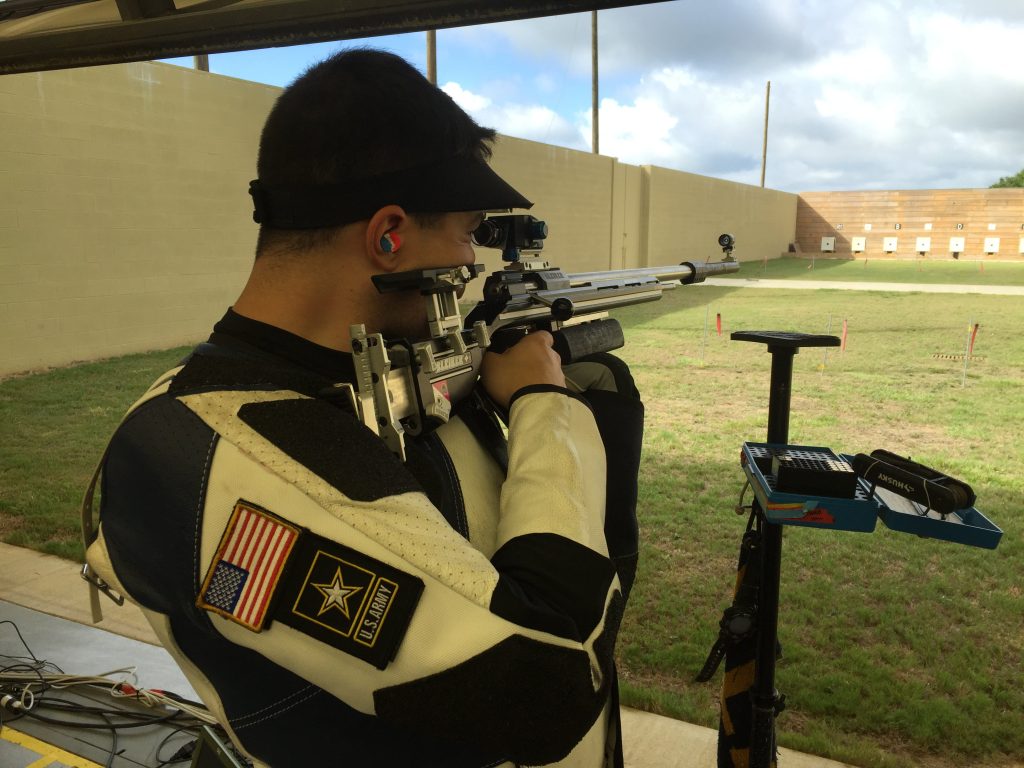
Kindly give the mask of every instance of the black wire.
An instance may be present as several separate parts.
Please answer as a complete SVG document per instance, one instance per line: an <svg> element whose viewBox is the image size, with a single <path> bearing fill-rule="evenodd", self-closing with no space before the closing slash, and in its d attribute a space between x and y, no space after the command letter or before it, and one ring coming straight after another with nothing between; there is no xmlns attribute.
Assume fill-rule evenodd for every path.
<svg viewBox="0 0 1024 768"><path fill-rule="evenodd" d="M0 625L9 624L13 629L21 643L29 655L25 657L2 655L0 658L10 659L16 663L6 665L0 668L0 673L25 670L32 672L39 677L38 691L33 691L33 699L37 702L43 699L46 693L51 687L44 675L44 671L48 668L54 670L59 674L63 674L63 670L57 665L47 661L38 659L24 638L15 622L10 620L1 620ZM12 694L18 694L19 700L26 687L37 685L37 683L27 683L19 688L16 684L8 683ZM5 720L8 724L20 720L28 714L27 710L22 709L17 711L15 715ZM0 714L0 728L5 724ZM35 663L30 664L26 663L25 659L30 659ZM0 713L4 711L5 707L0 707Z"/></svg>
<svg viewBox="0 0 1024 768"><path fill-rule="evenodd" d="M10 691L11 695L23 695L26 689L33 691L34 703L31 709L20 709L5 720L2 716L10 711L0 706L0 727L23 718L29 718L60 727L110 731L112 740L105 768L112 768L115 759L124 750L118 751L118 731L122 729L148 727L172 722L178 726L160 742L156 752L159 767L189 759L185 757L162 760L159 755L160 750L172 736L183 731L192 731L198 733L204 721L179 709L164 715L151 715L146 713L92 706L46 695L55 688L43 674L53 669L56 674L65 674L60 667L48 661L37 658L13 620L2 620L0 625L10 624L29 655L25 657L0 655L0 659L9 659L12 663L0 666L0 673L28 671L38 676L38 680L24 683L10 681L0 682L0 692ZM35 711L41 708L54 710L71 715L98 718L104 722L82 722L47 716ZM165 692L171 699L183 704L199 703ZM81 683L87 687L107 689L97 683ZM126 697L140 699L139 695Z"/></svg>
<svg viewBox="0 0 1024 768"><path fill-rule="evenodd" d="M0 673L11 673L26 670L41 675L45 669L45 663L41 664L31 664L24 662L17 662L19 663L10 664L0 668ZM6 657L10 659L14 657Z"/></svg>
<svg viewBox="0 0 1024 768"><path fill-rule="evenodd" d="M201 702L188 699L170 691L163 691L164 696L171 699L176 702L202 708L206 708L206 705ZM137 699L138 695L136 695Z"/></svg>
<svg viewBox="0 0 1024 768"><path fill-rule="evenodd" d="M19 659L16 663L8 664L0 668L0 674L5 673L23 671L27 671L35 673L38 677L41 685L48 685L43 673L51 672L55 674L63 674L63 672L58 666L47 661L43 661L35 660L35 663L28 663L22 659L27 657L14 657L6 656L0 658Z"/></svg>
<svg viewBox="0 0 1024 768"><path fill-rule="evenodd" d="M145 712L135 712L125 709L98 707L58 698L50 697L46 699L45 705L55 709L61 709L80 713L97 714L101 713L116 716L120 716L130 719L142 720L149 722L155 719L171 719L185 713L181 710L176 708L171 715L157 715Z"/></svg>
<svg viewBox="0 0 1024 768"><path fill-rule="evenodd" d="M158 745L155 751L155 756L158 762L156 768L161 768L172 763L184 761L190 759L191 754L180 757L177 757L188 744L194 744L197 740L199 731L195 731L196 737L182 745L174 755L166 759L161 758L160 754L162 750L174 736L192 729L184 727L180 727L175 729L165 736Z"/></svg>
<svg viewBox="0 0 1024 768"><path fill-rule="evenodd" d="M6 624L10 624L14 630L22 644L28 652L31 659L38 663L42 663L33 653L21 634L16 624L10 620L0 621L0 625ZM13 659L18 657L9 657Z"/></svg>
<svg viewBox="0 0 1024 768"><path fill-rule="evenodd" d="M108 727L112 735L112 745L109 752L109 756L106 762L105 768L112 768L113 762L117 754L118 738L117 729L110 722L106 716L101 714L100 717L107 722Z"/></svg>
<svg viewBox="0 0 1024 768"><path fill-rule="evenodd" d="M125 723L121 722L114 723L110 722L104 725L94 723L60 719L42 715L35 711L40 705L38 704L30 710L24 710L24 715L47 723L64 727L88 729L101 729L106 728L125 729L146 727L176 720L183 713L179 710L167 715L151 717L142 721ZM73 707L62 707L64 711L71 713L90 714L106 720L109 712L99 711L78 713ZM113 714L124 716L125 712L114 712ZM198 723L202 721L194 720Z"/></svg>

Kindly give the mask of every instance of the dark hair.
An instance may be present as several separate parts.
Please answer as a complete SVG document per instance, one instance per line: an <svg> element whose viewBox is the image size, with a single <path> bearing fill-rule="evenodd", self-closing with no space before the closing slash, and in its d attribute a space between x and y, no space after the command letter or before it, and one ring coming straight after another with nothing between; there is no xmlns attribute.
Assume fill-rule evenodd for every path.
<svg viewBox="0 0 1024 768"><path fill-rule="evenodd" d="M451 99L404 59L384 51L362 48L345 50L310 68L281 94L267 118L260 140L257 174L261 183L271 186L358 185L359 180L430 163L446 157L471 157L485 162L490 157L495 131L480 126ZM300 230L274 229L264 225L260 230L256 256L268 251L301 251L323 245L333 237L338 227ZM438 220L438 215L423 216L426 222Z"/></svg>

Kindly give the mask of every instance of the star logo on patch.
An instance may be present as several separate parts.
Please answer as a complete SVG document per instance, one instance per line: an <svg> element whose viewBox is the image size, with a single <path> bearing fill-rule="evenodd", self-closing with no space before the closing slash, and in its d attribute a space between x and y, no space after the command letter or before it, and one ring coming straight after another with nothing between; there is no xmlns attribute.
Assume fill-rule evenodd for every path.
<svg viewBox="0 0 1024 768"><path fill-rule="evenodd" d="M350 587L345 585L342 576L341 568L337 568L331 583L311 584L323 597L323 602L317 614L318 617L335 607L346 619L351 618L347 602L351 596L362 590L362 587Z"/></svg>

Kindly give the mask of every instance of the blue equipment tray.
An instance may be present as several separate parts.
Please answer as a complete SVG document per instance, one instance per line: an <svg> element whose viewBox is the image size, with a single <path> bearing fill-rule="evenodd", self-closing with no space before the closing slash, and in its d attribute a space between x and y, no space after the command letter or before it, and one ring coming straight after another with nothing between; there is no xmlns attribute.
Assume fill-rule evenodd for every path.
<svg viewBox="0 0 1024 768"><path fill-rule="evenodd" d="M793 456L813 461L832 462L842 461L840 457L827 448L806 446L754 443L743 443L741 463L757 498L768 520L779 524L864 532L874 531L878 517L878 504L873 498L868 485L858 478L854 498L839 498L831 496L784 492L776 489L776 476L758 466L759 459L763 464L774 456Z"/></svg>
<svg viewBox="0 0 1024 768"><path fill-rule="evenodd" d="M916 503L872 486L857 476L854 498L842 498L818 494L780 492L776 487L777 476L763 470L774 457L784 456L836 467L852 466L852 456L835 454L831 449L821 447L747 442L742 445L741 464L768 521L778 524L863 532L872 532L879 517L889 529L982 548L995 549L1003 532L974 507L960 509L944 517Z"/></svg>

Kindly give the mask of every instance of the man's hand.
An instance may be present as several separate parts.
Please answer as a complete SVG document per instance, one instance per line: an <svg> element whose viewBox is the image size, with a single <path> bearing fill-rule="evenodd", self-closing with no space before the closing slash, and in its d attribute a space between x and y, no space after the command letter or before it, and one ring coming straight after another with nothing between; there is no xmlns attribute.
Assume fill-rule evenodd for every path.
<svg viewBox="0 0 1024 768"><path fill-rule="evenodd" d="M523 387L534 385L549 385L564 387L565 381L559 356L552 348L553 336L545 331L536 331L529 334L503 353L486 352L481 365L481 381L487 393L498 406L507 411L513 394Z"/></svg>

